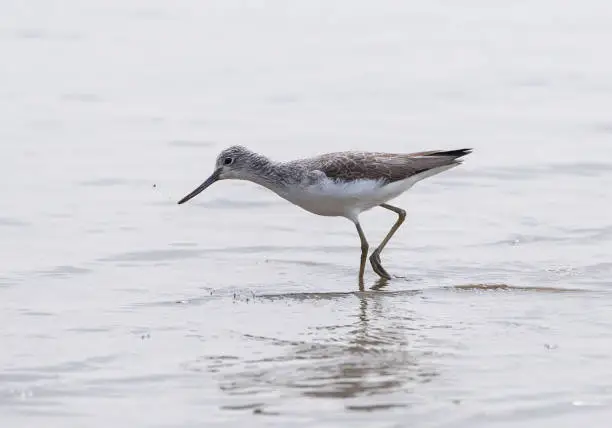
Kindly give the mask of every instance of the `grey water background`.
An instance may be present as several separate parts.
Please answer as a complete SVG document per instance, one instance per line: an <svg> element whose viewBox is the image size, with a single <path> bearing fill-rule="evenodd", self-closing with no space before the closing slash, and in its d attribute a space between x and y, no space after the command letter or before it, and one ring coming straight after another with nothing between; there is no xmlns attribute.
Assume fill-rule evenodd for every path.
<svg viewBox="0 0 612 428"><path fill-rule="evenodd" d="M58 1L6 1L0 3L0 425L4 427L140 426L153 427L249 426L460 427L604 427L612 416L612 217L611 213L612 129L612 5L601 1L460 2L342 1ZM397 278L376 291L356 292L359 242L351 222L314 216L249 183L221 182L182 207L175 202L207 177L219 149L239 143L280 160L351 149L403 152L474 147L462 166L422 182L395 201L408 211L407 221L383 253L383 263ZM363 227L373 246L381 240L396 216L380 208L362 215ZM378 285L368 265L367 287Z"/></svg>

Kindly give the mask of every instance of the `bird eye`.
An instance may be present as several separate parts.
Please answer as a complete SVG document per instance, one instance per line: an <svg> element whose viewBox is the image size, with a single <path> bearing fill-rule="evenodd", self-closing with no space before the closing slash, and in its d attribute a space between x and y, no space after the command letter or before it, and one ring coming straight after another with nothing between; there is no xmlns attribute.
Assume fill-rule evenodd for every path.
<svg viewBox="0 0 612 428"><path fill-rule="evenodd" d="M224 165L229 165L233 162L233 158L229 157L228 157L224 159L223 162Z"/></svg>

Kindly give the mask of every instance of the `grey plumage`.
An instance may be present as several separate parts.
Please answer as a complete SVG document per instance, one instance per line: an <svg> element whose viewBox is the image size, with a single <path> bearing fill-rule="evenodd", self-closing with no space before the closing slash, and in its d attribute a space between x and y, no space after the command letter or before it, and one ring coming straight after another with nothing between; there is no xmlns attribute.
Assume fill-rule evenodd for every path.
<svg viewBox="0 0 612 428"><path fill-rule="evenodd" d="M313 171L320 171L329 178L339 181L348 181L362 179L380 180L386 184L405 179L428 170L449 165L458 164L463 161L458 159L470 153L472 149L465 149L446 151L429 151L404 154L394 153L350 151L329 153L314 157L295 160L287 162L275 162L242 146L233 146L222 151L217 160L217 166L222 166L224 159L232 158L235 167L258 172L257 176L250 180L269 188L268 184L290 184L303 182Z"/></svg>
<svg viewBox="0 0 612 428"><path fill-rule="evenodd" d="M386 184L405 179L428 170L448 165L462 163L457 159L470 153L472 149L463 149L451 151L432 151L403 154L372 152L360 152L354 151L330 153L307 159L292 161L287 164L294 166L299 166L312 170L320 170L329 178L341 181L347 181L363 179L381 180Z"/></svg>

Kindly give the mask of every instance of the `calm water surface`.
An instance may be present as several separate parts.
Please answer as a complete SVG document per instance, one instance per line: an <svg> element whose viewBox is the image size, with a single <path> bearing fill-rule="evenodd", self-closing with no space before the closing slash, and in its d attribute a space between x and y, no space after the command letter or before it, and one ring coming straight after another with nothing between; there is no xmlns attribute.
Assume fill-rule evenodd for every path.
<svg viewBox="0 0 612 428"><path fill-rule="evenodd" d="M612 73L610 4L587 0L568 6L551 0L511 3L430 1L425 3L348 1L272 2L111 0L48 2L42 0L0 4L0 168L0 422L2 426L101 427L303 426L418 427L605 427L612 416L612 217L610 210L612 159ZM359 241L350 221L314 216L249 183L220 182L183 207L175 202L210 174L218 150L239 143L281 160L346 149L409 151L474 147L463 166L422 182L395 202L408 210L408 219L382 255L386 268L402 278L381 284L368 269L368 292L356 293ZM373 245L380 241L396 217L380 208L362 215L363 228Z"/></svg>

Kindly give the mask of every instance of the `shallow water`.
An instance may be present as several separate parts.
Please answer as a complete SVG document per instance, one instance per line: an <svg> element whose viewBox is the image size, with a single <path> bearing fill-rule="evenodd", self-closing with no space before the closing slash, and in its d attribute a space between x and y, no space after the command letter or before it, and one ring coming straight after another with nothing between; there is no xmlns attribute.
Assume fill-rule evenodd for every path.
<svg viewBox="0 0 612 428"><path fill-rule="evenodd" d="M588 0L569 6L547 1L507 4L435 1L417 5L401 2L305 2L301 4L239 2L75 1L0 4L0 111L1 115L0 246L0 420L3 426L128 426L185 427L245 424L252 426L327 426L543 427L606 426L612 411L612 294L612 223L609 204L612 181L612 57L606 54L612 35L607 4ZM282 160L345 149L409 151L474 147L463 166L421 182L395 203L408 211L407 221L383 253L383 265L400 278L384 283L367 270L367 292L357 293L359 241L350 221L313 216L248 183L219 182L185 206L175 202L210 174L218 150L239 143ZM372 245L378 244L396 217L381 208L362 215L362 224Z"/></svg>

